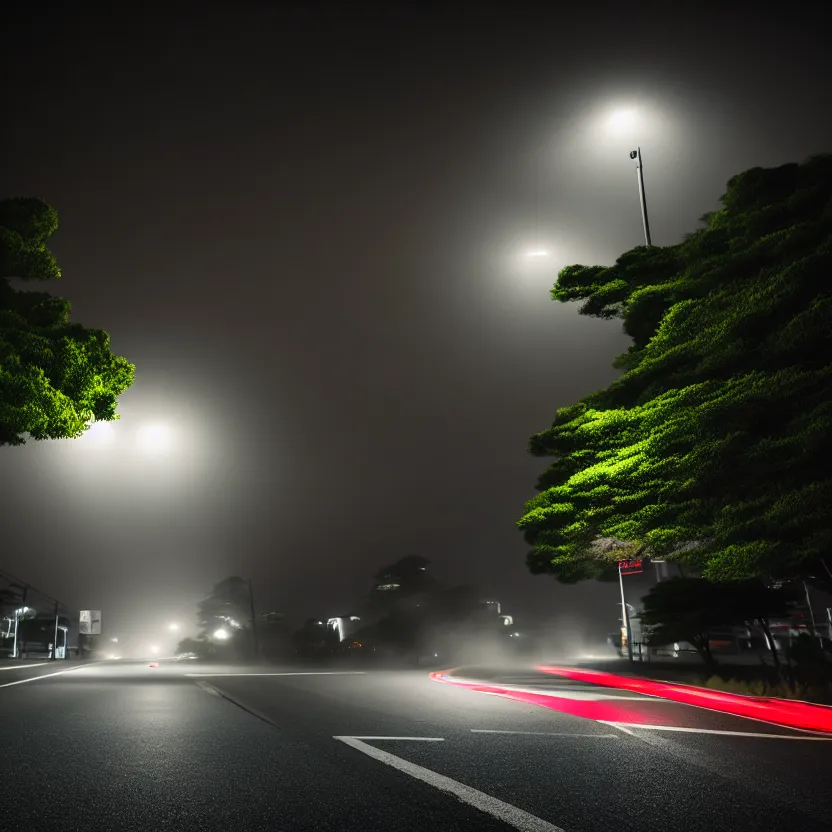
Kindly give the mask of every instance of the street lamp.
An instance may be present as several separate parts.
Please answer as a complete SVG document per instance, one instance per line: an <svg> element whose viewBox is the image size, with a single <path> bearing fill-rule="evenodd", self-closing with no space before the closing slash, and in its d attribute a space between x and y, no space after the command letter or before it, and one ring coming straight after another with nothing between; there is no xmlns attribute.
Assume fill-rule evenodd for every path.
<svg viewBox="0 0 832 832"><path fill-rule="evenodd" d="M222 641L227 640L230 636L227 630L223 628L219 628L213 633L213 637L218 640Z"/></svg>
<svg viewBox="0 0 832 832"><path fill-rule="evenodd" d="M172 444L172 438L170 430L164 425L158 424L150 424L142 427L138 432L138 441L143 450L147 452L154 453L164 452L170 448Z"/></svg>
<svg viewBox="0 0 832 832"><path fill-rule="evenodd" d="M630 159L637 162L636 167L640 201L643 223L645 242L647 246L651 246L651 238L648 219L646 200L643 177L643 165L640 147L630 152Z"/></svg>
<svg viewBox="0 0 832 832"><path fill-rule="evenodd" d="M179 631L180 627L178 623L172 622L174 623L170 623L168 629L173 632Z"/></svg>

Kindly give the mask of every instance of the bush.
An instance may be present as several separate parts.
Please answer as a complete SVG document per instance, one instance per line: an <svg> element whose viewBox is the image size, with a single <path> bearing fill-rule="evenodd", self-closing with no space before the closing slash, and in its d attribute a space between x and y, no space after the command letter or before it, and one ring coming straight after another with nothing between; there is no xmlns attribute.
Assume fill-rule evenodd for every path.
<svg viewBox="0 0 832 832"><path fill-rule="evenodd" d="M744 695L806 701L815 703L832 705L832 683L828 682L812 683L796 680L790 685L782 681L773 682L763 679L755 679L747 680L732 678L725 678L715 675L708 678L703 684L706 688Z"/></svg>

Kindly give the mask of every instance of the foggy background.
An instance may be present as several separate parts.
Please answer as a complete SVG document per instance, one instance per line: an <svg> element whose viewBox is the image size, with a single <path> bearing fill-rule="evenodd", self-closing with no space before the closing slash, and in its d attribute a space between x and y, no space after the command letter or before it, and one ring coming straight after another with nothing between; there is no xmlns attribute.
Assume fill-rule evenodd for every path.
<svg viewBox="0 0 832 832"><path fill-rule="evenodd" d="M527 437L551 424L556 409L613 381L612 359L629 346L617 323L585 319L547 296L559 269L570 263L608 263L643 240L634 169L627 152L641 145L654 244L676 244L716 204L729 177L754 165L772 166L830 149L829 69L819 5L691 5L684 16L663 5L595 4L590 11L550 12L518 3L403 7L383 13L363 7L173 4L158 12L121 9L95 14L83 3L13 13L2 33L4 88L2 196L41 196L59 210L61 226L52 243L65 277L44 287L73 301L73 320L110 331L114 350L137 365L137 383L123 397L112 433L0 450L4 532L0 566L77 608L101 608L106 632L143 638L172 620L190 623L196 601L227 574L253 578L259 611L278 610L295 618L346 613L369 591L374 571L410 552L427 557L443 583L475 583L518 621L551 621L591 643L617 627L618 585L565 586L526 573L524 542L514 526L545 462L526 455ZM631 131L609 130L609 114L619 107L633 107L637 120ZM164 430L168 447L142 447L141 431ZM549 258L524 259L523 253L542 245Z"/></svg>

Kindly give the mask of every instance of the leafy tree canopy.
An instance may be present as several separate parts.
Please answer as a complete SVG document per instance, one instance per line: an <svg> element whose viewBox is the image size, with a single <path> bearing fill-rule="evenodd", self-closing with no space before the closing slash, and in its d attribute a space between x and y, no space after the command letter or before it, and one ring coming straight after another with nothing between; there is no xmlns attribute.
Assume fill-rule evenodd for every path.
<svg viewBox="0 0 832 832"><path fill-rule="evenodd" d="M198 604L198 619L203 635L208 638L218 629L222 628L232 636L250 630L251 618L251 603L249 582L240 577L234 576L225 579L214 586L210 594Z"/></svg>
<svg viewBox="0 0 832 832"><path fill-rule="evenodd" d="M615 561L638 553L675 559L713 580L804 576L832 579L825 557L832 547L832 479L827 462L832 424L832 296L827 282L832 266L832 156L826 155L772 169L754 168L729 180L721 209L704 217L705 226L674 247L637 246L608 267L572 265L562 270L551 293L556 301L581 303L580 314L620 320L633 345L615 362L624 374L610 386L558 411L553 425L530 439L531 454L553 458L518 524L531 548L527 562L532 572L552 574L565 583L608 576Z"/></svg>
<svg viewBox="0 0 832 832"><path fill-rule="evenodd" d="M135 368L123 358L112 354L108 335L104 330L88 329L69 322L70 303L49 293L13 289L9 279L28 281L58 279L62 273L47 246L47 240L58 227L57 211L37 198L0 200L0 445L19 445L24 443L26 434L36 439L80 437L93 420L108 421L116 419L117 397L132 385Z"/></svg>

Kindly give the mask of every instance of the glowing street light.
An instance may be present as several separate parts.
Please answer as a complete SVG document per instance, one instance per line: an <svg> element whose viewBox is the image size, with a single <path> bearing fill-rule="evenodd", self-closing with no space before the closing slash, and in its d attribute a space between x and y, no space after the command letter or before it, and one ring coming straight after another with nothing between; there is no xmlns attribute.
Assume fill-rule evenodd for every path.
<svg viewBox="0 0 832 832"><path fill-rule="evenodd" d="M173 632L179 631L180 627L178 623L173 622L169 624L168 629Z"/></svg>
<svg viewBox="0 0 832 832"><path fill-rule="evenodd" d="M530 258L544 258L549 256L550 252L545 249L533 249L525 252L525 257Z"/></svg>
<svg viewBox="0 0 832 832"><path fill-rule="evenodd" d="M155 424L143 426L138 432L138 440L140 447L147 452L154 453L164 452L170 448L172 444L172 438L170 430L164 425Z"/></svg>
<svg viewBox="0 0 832 832"><path fill-rule="evenodd" d="M227 640L230 636L229 632L223 628L219 628L213 633L213 637L218 640L222 641Z"/></svg>
<svg viewBox="0 0 832 832"><path fill-rule="evenodd" d="M150 646L149 651L152 656L156 656L159 654L159 650L158 646Z"/></svg>
<svg viewBox="0 0 832 832"><path fill-rule="evenodd" d="M609 127L616 133L624 133L629 131L635 126L637 114L634 108L620 108L613 111L609 117Z"/></svg>

